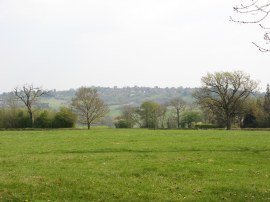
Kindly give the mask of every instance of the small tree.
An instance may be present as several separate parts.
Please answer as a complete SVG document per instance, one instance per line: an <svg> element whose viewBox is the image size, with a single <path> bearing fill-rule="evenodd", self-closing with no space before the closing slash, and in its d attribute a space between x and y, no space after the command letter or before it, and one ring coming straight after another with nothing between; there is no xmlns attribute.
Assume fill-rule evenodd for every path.
<svg viewBox="0 0 270 202"><path fill-rule="evenodd" d="M94 122L98 121L102 118L109 112L109 108L108 107L99 97L96 89L94 89L86 87L80 87L75 94L75 98L72 99L72 101L71 105L74 109L79 118L80 122L84 124L87 124L88 129L90 129L91 124Z"/></svg>
<svg viewBox="0 0 270 202"><path fill-rule="evenodd" d="M143 127L148 128L158 128L160 122L160 118L163 119L162 117L165 116L166 110L167 109L163 106L153 101L147 101L143 103L142 103L138 111L139 114L143 123Z"/></svg>
<svg viewBox="0 0 270 202"><path fill-rule="evenodd" d="M183 113L183 117L181 121L182 127L185 127L187 125L188 128L191 128L192 127L192 123L193 123L197 122L201 120L201 116L200 112L196 111L187 111Z"/></svg>
<svg viewBox="0 0 270 202"><path fill-rule="evenodd" d="M177 120L177 127L180 128L181 126L180 116L181 112L183 112L186 107L186 103L182 98L178 97L176 98L174 98L170 100L170 104L172 105L175 111Z"/></svg>
<svg viewBox="0 0 270 202"><path fill-rule="evenodd" d="M245 101L249 96L251 94L255 92L258 86L258 82L251 79L249 75L241 71L236 71L232 72L217 72L213 74L209 73L201 79L202 87L194 93L194 97L197 99L197 103L203 107L209 110L213 111L214 114L218 114L219 118L223 118L226 125L227 130L231 130L232 119L243 112L243 105Z"/></svg>
<svg viewBox="0 0 270 202"><path fill-rule="evenodd" d="M47 91L44 90L40 87L35 87L32 85L25 84L23 87L17 87L14 89L14 93L19 99L19 100L23 102L27 109L29 116L31 127L33 127L34 121L33 110L33 106L36 102L38 98L45 94Z"/></svg>

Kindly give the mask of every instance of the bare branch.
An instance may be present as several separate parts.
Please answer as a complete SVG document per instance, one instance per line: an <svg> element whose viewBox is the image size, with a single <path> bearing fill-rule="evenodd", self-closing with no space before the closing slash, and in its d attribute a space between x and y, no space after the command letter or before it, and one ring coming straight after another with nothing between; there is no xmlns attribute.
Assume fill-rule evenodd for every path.
<svg viewBox="0 0 270 202"><path fill-rule="evenodd" d="M32 85L26 84L22 86L24 87L18 87L18 86L14 89L14 93L16 97L18 97L19 100L22 101L27 108L27 109L31 123L31 126L33 126L34 119L33 118L33 105L37 100L38 98L47 93L48 92L44 90L40 87L35 87Z"/></svg>
<svg viewBox="0 0 270 202"><path fill-rule="evenodd" d="M261 23L269 23L265 21L269 18L268 17L270 12L270 1L264 2L261 0L253 0L250 4L237 6L233 7L233 10L237 13L243 15L248 18L251 17L256 19L252 20L236 20L230 16L230 21L243 24L258 24L260 28L264 31L268 29L270 29L265 26ZM254 45L262 52L269 52L270 48L266 48L257 44L258 43L253 42ZM263 38L267 45L270 41L269 32L265 32L263 35Z"/></svg>

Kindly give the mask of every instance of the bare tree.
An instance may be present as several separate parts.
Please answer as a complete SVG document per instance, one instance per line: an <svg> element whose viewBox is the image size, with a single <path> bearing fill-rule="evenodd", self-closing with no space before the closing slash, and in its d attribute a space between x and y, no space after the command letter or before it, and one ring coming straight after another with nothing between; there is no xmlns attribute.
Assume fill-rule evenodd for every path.
<svg viewBox="0 0 270 202"><path fill-rule="evenodd" d="M235 71L233 72L217 72L213 74L209 73L201 79L202 87L194 93L194 96L197 100L198 104L202 106L203 108L207 108L220 117L216 118L219 118L223 116L227 130L230 130L231 128L232 119L241 113L243 104L250 94L254 93L258 86L258 82L251 79L249 75L241 71Z"/></svg>
<svg viewBox="0 0 270 202"><path fill-rule="evenodd" d="M47 93L48 92L44 90L40 87L35 87L32 85L26 84L21 87L17 87L14 89L14 93L17 98L24 103L24 104L27 108L27 111L29 115L31 126L32 128L34 124L33 107L33 106L36 102L38 98Z"/></svg>
<svg viewBox="0 0 270 202"><path fill-rule="evenodd" d="M234 11L238 14L243 14L241 15L245 18L243 19L239 19L237 20L231 17L230 16L231 21L244 24L258 24L261 29L263 30L264 34L263 33L263 38L267 45L270 41L270 29L269 24L270 26L269 16L268 18L270 11L270 1L268 0L249 0L250 2L246 4L243 4L233 7ZM270 51L270 49L257 44L257 43L253 42L253 43L259 50L263 52L267 52Z"/></svg>
<svg viewBox="0 0 270 202"><path fill-rule="evenodd" d="M75 94L75 98L72 99L72 103L71 105L75 110L75 111L78 115L81 122L85 124L87 124L88 129L90 129L91 124L96 121L100 120L100 118L104 117L109 111L108 107L99 97L96 89L94 89L86 87L80 87Z"/></svg>
<svg viewBox="0 0 270 202"><path fill-rule="evenodd" d="M170 100L170 103L173 107L176 113L177 123L177 127L179 128L181 127L180 116L181 112L183 112L184 111L186 107L186 103L182 98L178 97L176 98L174 98Z"/></svg>

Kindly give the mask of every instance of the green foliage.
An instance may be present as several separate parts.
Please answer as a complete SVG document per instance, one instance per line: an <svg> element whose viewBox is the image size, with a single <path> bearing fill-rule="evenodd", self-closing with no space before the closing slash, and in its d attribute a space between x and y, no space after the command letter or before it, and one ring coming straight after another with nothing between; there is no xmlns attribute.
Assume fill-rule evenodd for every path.
<svg viewBox="0 0 270 202"><path fill-rule="evenodd" d="M27 128L31 127L31 122L29 119L28 113L24 110L19 109L17 110L7 109L4 109L0 110L0 128Z"/></svg>
<svg viewBox="0 0 270 202"><path fill-rule="evenodd" d="M196 111L187 111L183 113L182 116L181 124L182 128L189 127L187 128L192 128L192 123L195 123L201 121L201 116L200 112Z"/></svg>
<svg viewBox="0 0 270 202"><path fill-rule="evenodd" d="M132 125L130 124L131 123L126 120L120 120L122 119L118 120L115 122L115 127L118 128L132 128Z"/></svg>
<svg viewBox="0 0 270 202"><path fill-rule="evenodd" d="M44 110L44 111L40 113L38 117L36 119L34 123L35 123L35 127L38 128L50 128L52 127L52 123L53 121L51 117L49 116L49 112L46 110Z"/></svg>
<svg viewBox="0 0 270 202"><path fill-rule="evenodd" d="M256 128L258 127L258 123L255 116L252 114L246 114L243 121L243 128Z"/></svg>
<svg viewBox="0 0 270 202"><path fill-rule="evenodd" d="M29 117L28 113L24 110L19 110L17 114L15 126L15 128L28 128L32 127L32 122L29 118Z"/></svg>
<svg viewBox="0 0 270 202"><path fill-rule="evenodd" d="M201 79L202 87L195 92L194 96L196 99L198 104L203 108L216 116L217 122L221 122L222 118L226 126L227 130L231 129L233 120L238 114L242 114L244 110L243 105L248 97L255 92L258 86L258 82L251 79L249 75L241 71L235 71L231 72L216 72L212 74L209 73Z"/></svg>
<svg viewBox="0 0 270 202"><path fill-rule="evenodd" d="M63 107L60 111L56 113L51 111L45 110L39 113L36 118L34 123L34 127L39 128L67 128L74 127L76 121L76 117L72 112L70 109ZM18 109L14 110L10 110L6 109L7 110L0 110L0 128L7 128L5 129L14 128L28 128L32 127L31 122L29 118L29 116L26 110Z"/></svg>
<svg viewBox="0 0 270 202"><path fill-rule="evenodd" d="M76 117L70 109L65 107L62 107L59 112L56 113L54 118L52 122L53 129L54 128L71 128L75 126L76 121Z"/></svg>
<svg viewBox="0 0 270 202"><path fill-rule="evenodd" d="M270 165L270 139L269 132L257 131L175 130L163 130L125 129L121 130L111 129L94 129L90 131L82 130L17 131L0 131L0 201L136 201L140 202L153 201L269 201L270 195L269 171Z"/></svg>
<svg viewBox="0 0 270 202"><path fill-rule="evenodd" d="M263 99L259 97L259 98L249 98L245 104L245 111L244 118L242 126L244 128L262 128L269 127L268 125L267 127L266 120L263 105Z"/></svg>
<svg viewBox="0 0 270 202"><path fill-rule="evenodd" d="M141 118L142 119L144 123L143 127L148 128L158 128L158 112L160 105L157 103L153 101L147 101L142 103L138 112L140 114Z"/></svg>

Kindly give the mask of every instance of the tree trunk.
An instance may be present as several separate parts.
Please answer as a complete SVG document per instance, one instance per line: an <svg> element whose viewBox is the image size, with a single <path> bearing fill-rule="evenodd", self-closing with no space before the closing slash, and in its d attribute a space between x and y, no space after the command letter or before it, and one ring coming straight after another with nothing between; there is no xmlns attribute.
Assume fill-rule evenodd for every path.
<svg viewBox="0 0 270 202"><path fill-rule="evenodd" d="M177 110L177 124L178 130L180 127L180 116L178 108Z"/></svg>
<svg viewBox="0 0 270 202"><path fill-rule="evenodd" d="M88 125L88 131L90 128L90 123L88 121L87 127Z"/></svg>
<svg viewBox="0 0 270 202"><path fill-rule="evenodd" d="M226 129L229 130L231 130L231 121L232 123L231 118L228 114L227 116L226 125Z"/></svg>
<svg viewBox="0 0 270 202"><path fill-rule="evenodd" d="M28 110L30 122L30 126L32 129L34 125L33 114L31 110Z"/></svg>

